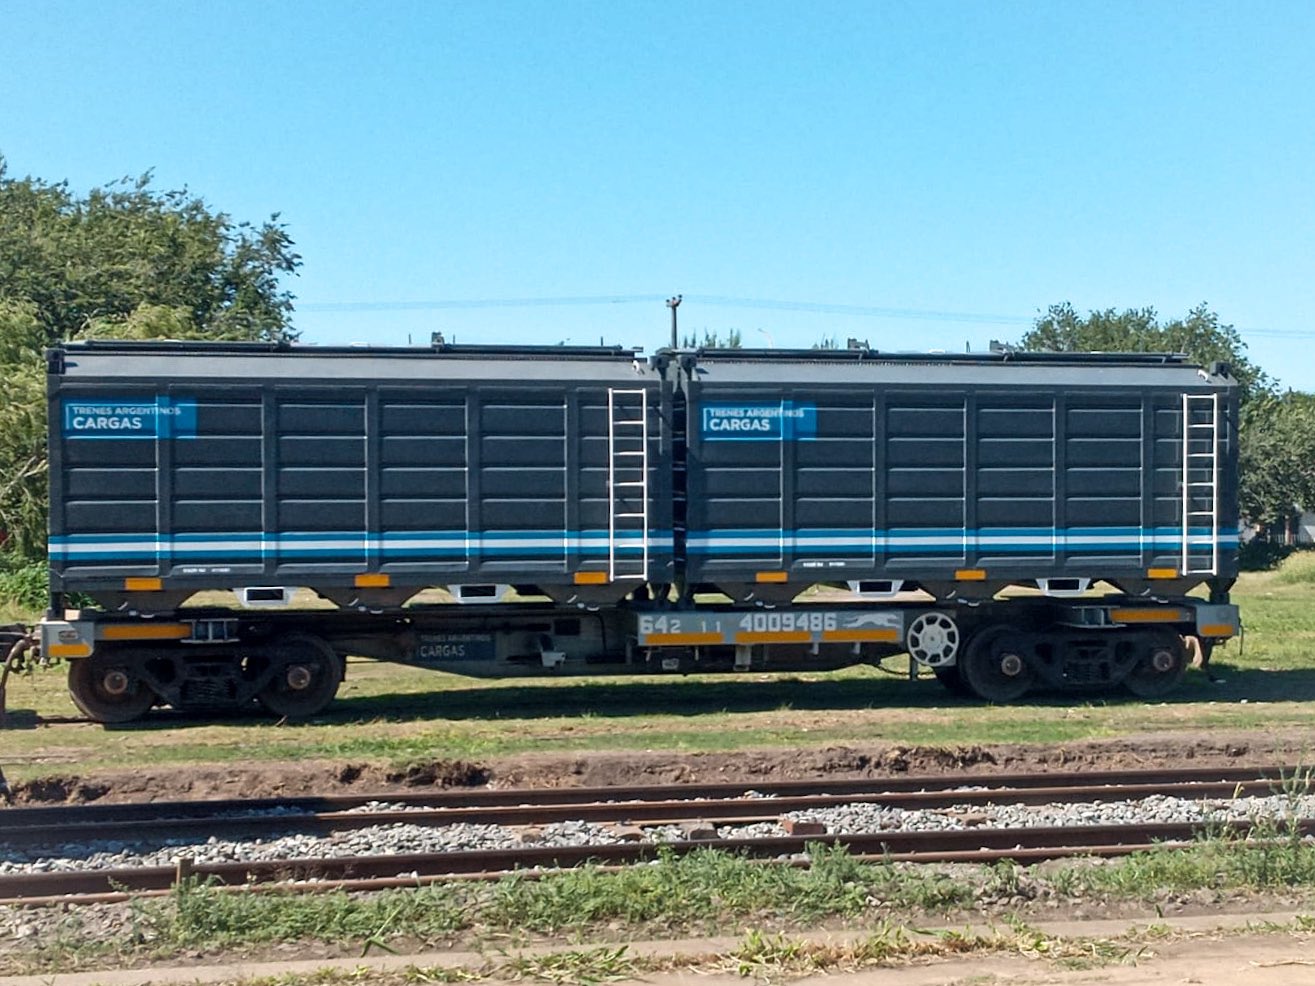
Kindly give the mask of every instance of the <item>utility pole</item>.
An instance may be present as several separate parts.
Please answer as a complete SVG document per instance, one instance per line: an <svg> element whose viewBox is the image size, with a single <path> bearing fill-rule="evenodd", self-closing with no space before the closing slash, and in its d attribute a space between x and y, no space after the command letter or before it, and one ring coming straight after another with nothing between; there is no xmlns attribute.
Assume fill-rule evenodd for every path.
<svg viewBox="0 0 1315 986"><path fill-rule="evenodd" d="M666 300L666 304L671 310L671 347L674 351L678 346L677 309L681 303L683 296L680 294Z"/></svg>

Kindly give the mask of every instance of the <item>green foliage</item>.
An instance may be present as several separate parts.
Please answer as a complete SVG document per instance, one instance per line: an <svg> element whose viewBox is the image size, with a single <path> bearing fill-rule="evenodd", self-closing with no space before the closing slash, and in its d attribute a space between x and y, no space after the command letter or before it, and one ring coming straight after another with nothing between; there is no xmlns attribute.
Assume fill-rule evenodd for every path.
<svg viewBox="0 0 1315 986"><path fill-rule="evenodd" d="M541 881L510 879L499 883L483 919L493 924L547 933L607 921L680 923L686 927L710 925L727 916L773 915L808 921L834 915L856 915L879 900L903 907L940 907L970 904L972 891L941 875L861 863L841 849L813 845L809 869L761 865L745 858L707 849L682 856L666 852L655 865L629 868L610 873L591 868L578 869Z"/></svg>
<svg viewBox="0 0 1315 986"><path fill-rule="evenodd" d="M1315 506L1315 396L1290 391L1281 394L1262 393L1243 407L1240 439L1241 505L1244 515L1267 527L1280 527L1284 519L1297 513L1306 505Z"/></svg>
<svg viewBox="0 0 1315 986"><path fill-rule="evenodd" d="M1269 571L1279 566L1295 549L1289 546L1262 538L1255 538L1240 545L1239 550L1239 564L1242 571Z"/></svg>
<svg viewBox="0 0 1315 986"><path fill-rule="evenodd" d="M191 879L166 898L134 899L121 934L87 933L76 910L26 957L40 968L65 970L101 955L131 958L284 943L327 943L382 951L528 935L578 939L623 928L629 936L721 933L747 925L754 928L727 957L741 974L769 978L770 972L860 966L902 955L1004 951L1061 959L1117 960L1125 950L1107 951L1090 942L1051 939L1016 918L987 935L913 932L880 919L886 913L934 915L979 912L984 902L995 901L1016 909L1018 896L1090 902L1157 901L1165 895L1204 890L1219 894L1315 888L1315 851L1288 822L1309 783L1296 777L1287 791L1294 807L1283 819L1259 820L1248 837L1225 829L1184 848L1160 847L1094 866L1085 859L1025 868L1012 863L945 870L934 866L860 862L839 849L813 847L810 868L752 860L708 850L608 872L589 867L530 879L512 876L488 885L461 881L371 893L240 893ZM426 973L416 981L456 981L481 975L502 981L523 977L565 982L598 982L631 977L640 969L624 946L604 946L518 959L462 974ZM871 935L842 944L793 940L785 931L834 920L861 920Z"/></svg>
<svg viewBox="0 0 1315 986"><path fill-rule="evenodd" d="M393 938L401 934L426 940L439 939L468 924L462 914L457 885L435 885L404 891L389 891L362 897L343 893L270 895L226 893L205 883L193 881L179 887L166 904L138 903L135 923L147 930L151 939L180 947L306 940L363 942Z"/></svg>
<svg viewBox="0 0 1315 986"><path fill-rule="evenodd" d="M296 338L291 325L292 295L280 286L280 276L294 274L300 262L285 227L274 216L259 226L236 222L184 189L164 191L152 187L150 174L114 182L79 196L66 183L10 177L0 155L0 371L7 382L0 400L0 525L8 549L30 559L42 556L45 549L47 480L44 348L78 338L277 340Z"/></svg>
<svg viewBox="0 0 1315 986"><path fill-rule="evenodd" d="M712 349L716 348L729 349L738 349L742 347L742 335L739 329L729 329L723 341L718 332L704 329L701 341L696 334L688 334L682 337L682 347L692 349L697 348Z"/></svg>
<svg viewBox="0 0 1315 986"><path fill-rule="evenodd" d="M603 983L639 980L641 965L625 945L612 947L604 946L538 954L525 954L511 957L493 972L493 978L504 981L516 981L526 979L555 984L578 984L586 986Z"/></svg>
<svg viewBox="0 0 1315 986"><path fill-rule="evenodd" d="M1182 353L1205 366L1216 361L1229 363L1241 386L1243 403L1274 389L1271 379L1246 356L1246 346L1233 326L1220 323L1219 316L1203 304L1192 309L1185 318L1160 322L1153 308L1093 311L1081 317L1069 302L1050 306L1018 344L1025 350L1067 352Z"/></svg>
<svg viewBox="0 0 1315 986"><path fill-rule="evenodd" d="M36 611L44 609L48 603L49 583L48 568L44 561L33 561L11 553L0 557L0 601L16 609Z"/></svg>
<svg viewBox="0 0 1315 986"><path fill-rule="evenodd" d="M44 556L48 505L48 490L45 374L39 358L33 357L9 362L0 361L0 374L4 375L5 385L0 391L0 536L4 537L6 550L25 558L34 559ZM15 344L15 336L7 334L4 325L0 325L0 350Z"/></svg>
<svg viewBox="0 0 1315 986"><path fill-rule="evenodd" d="M1315 551L1309 550L1298 550L1289 548L1281 567L1275 574L1274 581L1280 584L1299 586L1307 586L1315 584Z"/></svg>
<svg viewBox="0 0 1315 986"><path fill-rule="evenodd" d="M41 326L46 344L99 333L145 338L160 336L279 340L291 337L292 295L280 288L279 275L293 273L301 262L276 214L259 227L236 222L184 189L163 191L152 188L150 174L117 181L78 197L65 182L49 183L33 178L11 179L0 157L0 301L23 304Z"/></svg>
<svg viewBox="0 0 1315 986"><path fill-rule="evenodd" d="M1157 849L1137 853L1113 865L1080 872L1070 881L1085 892L1109 893L1125 899L1152 896L1159 890L1178 892L1206 889L1257 891L1315 887L1315 847L1303 840L1298 830L1272 821L1261 821L1248 837L1227 831L1207 837L1191 847L1179 850Z"/></svg>
<svg viewBox="0 0 1315 986"><path fill-rule="evenodd" d="M767 917L805 923L833 916L854 916L879 903L905 909L940 910L974 904L974 888L943 874L923 869L860 862L841 849L815 845L808 868L766 864L711 849L684 855L666 852L656 863L608 872L589 866L532 880L513 876L488 885L454 882L360 896L342 893L272 895L229 893L203 881L187 881L167 899L138 901L132 911L138 938L178 948L298 941L369 943L381 948L402 937L432 942L472 928L549 934L620 922L632 927L648 923L676 929L715 927L725 919Z"/></svg>
<svg viewBox="0 0 1315 986"><path fill-rule="evenodd" d="M1068 302L1051 306L1019 343L1021 348L1034 351L1182 353L1205 366L1217 361L1229 364L1240 386L1241 418L1239 429L1240 483L1239 499L1242 515L1264 525L1291 513L1298 504L1315 503L1315 407L1309 395L1276 393L1272 380L1246 356L1246 346L1233 326L1221 323L1219 316L1202 303L1182 318L1161 322L1153 309L1101 310L1082 316Z"/></svg>

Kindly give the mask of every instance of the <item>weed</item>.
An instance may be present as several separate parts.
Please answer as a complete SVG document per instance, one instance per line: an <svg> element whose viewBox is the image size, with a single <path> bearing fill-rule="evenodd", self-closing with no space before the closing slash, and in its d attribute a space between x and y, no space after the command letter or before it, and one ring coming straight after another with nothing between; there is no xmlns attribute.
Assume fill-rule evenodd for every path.
<svg viewBox="0 0 1315 986"><path fill-rule="evenodd" d="M1315 768L1299 766L1289 772L1285 770L1280 772L1279 782L1276 786L1277 792L1285 796L1294 808L1298 798L1315 793Z"/></svg>
<svg viewBox="0 0 1315 986"><path fill-rule="evenodd" d="M1162 848L1141 852L1100 867L1075 869L1065 885L1077 890L1110 894L1123 899L1145 899L1164 891L1179 893L1200 890L1239 890L1258 891L1315 886L1315 846L1302 840L1297 830L1272 821L1260 821L1246 834L1219 827L1194 844L1178 849Z"/></svg>
<svg viewBox="0 0 1315 986"><path fill-rule="evenodd" d="M496 971L499 979L533 979L556 984L580 984L584 986L635 978L637 971L636 964L627 947L623 946L586 949L516 957L499 965Z"/></svg>
<svg viewBox="0 0 1315 986"><path fill-rule="evenodd" d="M409 966L401 972L402 981L406 984L455 983L469 982L484 978L482 971L466 969L461 967L423 967Z"/></svg>
<svg viewBox="0 0 1315 986"><path fill-rule="evenodd" d="M1014 861L1005 859L990 865L988 869L989 881L983 889L983 895L991 898L1004 899L1019 896L1021 892L1021 883L1024 870Z"/></svg>
<svg viewBox="0 0 1315 986"><path fill-rule="evenodd" d="M897 956L924 954L939 950L934 940L914 939L906 929L882 923L872 934L852 942L838 943L791 937L783 934L766 934L757 930L751 931L727 958L728 964L738 975L769 981L785 976L857 968L884 963Z"/></svg>
<svg viewBox="0 0 1315 986"><path fill-rule="evenodd" d="M998 945L1010 951L1015 951L1030 958L1048 959L1070 968L1088 968L1132 961L1145 953L1145 946L1134 949L1124 943L1109 939L1085 938L1063 938L1049 935L1022 922L1010 921L1010 935L998 937Z"/></svg>
<svg viewBox="0 0 1315 986"><path fill-rule="evenodd" d="M150 931L150 940L179 947L218 946L241 942L260 943L291 941L357 941L366 952L373 947L386 947L387 939L401 935L427 940L440 939L467 925L456 890L439 884L411 890L390 891L368 896L352 896L340 891L321 894L273 894L224 892L209 884L191 881L181 884L166 901L146 901L135 906L136 923Z"/></svg>

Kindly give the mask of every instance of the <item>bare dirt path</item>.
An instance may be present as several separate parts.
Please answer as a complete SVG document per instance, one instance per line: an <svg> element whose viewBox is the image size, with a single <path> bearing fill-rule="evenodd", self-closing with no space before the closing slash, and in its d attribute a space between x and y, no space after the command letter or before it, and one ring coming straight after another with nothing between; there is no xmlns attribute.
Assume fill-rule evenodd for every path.
<svg viewBox="0 0 1315 986"><path fill-rule="evenodd" d="M1276 913L1259 917L1253 914L1187 917L1148 924L1116 920L1050 922L1031 926L1048 940L1081 939L1128 942L1120 954L1097 961L1058 961L1034 952L976 953L958 957L900 961L854 969L842 965L812 974L780 967L744 968L727 957L742 941L734 937L632 942L626 950L637 961L660 964L666 959L676 968L669 971L648 971L634 981L609 977L608 982L652 986L739 986L755 981L791 982L813 986L990 986L994 984L1044 984L1128 986L1175 983L1215 986L1303 986L1315 979L1315 934L1273 928L1296 920L1296 914ZM474 970L523 958L580 949L580 945L475 952L449 951L353 958L226 962L75 973L0 977L0 986L116 986L206 984L278 977L307 977L307 981L324 980L326 969L351 976L353 982L414 982L413 969ZM791 935L791 941L841 946L860 936L856 933L819 932L813 935ZM946 929L971 934L992 931L986 926ZM499 982L496 973L485 981Z"/></svg>
<svg viewBox="0 0 1315 986"><path fill-rule="evenodd" d="M106 803L183 799L369 794L433 787L599 787L662 783L764 782L776 780L841 778L845 779L959 773L988 775L1003 772L1138 769L1188 765L1271 766L1311 762L1315 736L1291 729L1280 736L1257 732L1170 732L1058 745L1010 745L935 747L882 744L696 753L652 752L545 753L491 758L477 762L436 760L399 768L370 763L322 761L144 767L82 774L54 764L50 775L13 785L15 804Z"/></svg>

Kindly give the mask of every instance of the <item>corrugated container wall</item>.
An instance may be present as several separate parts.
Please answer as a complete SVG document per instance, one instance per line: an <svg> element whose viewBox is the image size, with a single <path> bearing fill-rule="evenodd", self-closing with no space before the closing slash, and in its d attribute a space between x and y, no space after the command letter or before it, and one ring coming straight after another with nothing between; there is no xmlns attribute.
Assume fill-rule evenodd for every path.
<svg viewBox="0 0 1315 986"><path fill-rule="evenodd" d="M586 571L585 581L662 581L672 579L668 472L660 466L660 377L626 351L557 348L493 354L479 352L107 343L52 352L49 395L52 426L50 549L55 590L115 589L132 577L161 577L167 589L274 584L351 587L363 572L388 575L372 584L418 587L434 584L511 582L570 587Z"/></svg>
<svg viewBox="0 0 1315 986"><path fill-rule="evenodd" d="M1080 577L1139 580L1153 570L1226 577L1237 573L1236 390L1233 380L1171 358L1025 357L889 357L868 353L799 354L718 351L673 361L668 370L685 395L688 457L685 534L691 583L752 584L764 572L785 572L790 582L879 579L954 580L960 570L982 570L990 580Z"/></svg>

